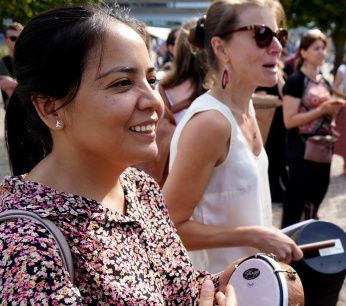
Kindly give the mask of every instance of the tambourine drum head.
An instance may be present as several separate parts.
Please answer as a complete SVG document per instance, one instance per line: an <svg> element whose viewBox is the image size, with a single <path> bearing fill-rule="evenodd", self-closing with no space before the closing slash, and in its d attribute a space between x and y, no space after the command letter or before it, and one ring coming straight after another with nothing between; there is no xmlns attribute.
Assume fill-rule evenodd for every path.
<svg viewBox="0 0 346 306"><path fill-rule="evenodd" d="M281 288L277 277L275 273L273 273L273 269L266 261L253 258L242 262L233 273L230 279L229 283L233 285L237 294L238 304L241 306L280 306L282 297L282 288Z"/></svg>

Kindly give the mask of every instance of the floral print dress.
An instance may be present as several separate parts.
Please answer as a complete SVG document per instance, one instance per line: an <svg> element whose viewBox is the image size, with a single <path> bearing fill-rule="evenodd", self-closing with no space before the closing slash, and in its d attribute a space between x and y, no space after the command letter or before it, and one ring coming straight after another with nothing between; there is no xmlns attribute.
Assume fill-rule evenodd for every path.
<svg viewBox="0 0 346 306"><path fill-rule="evenodd" d="M193 305L197 303L201 286L206 277L212 279L217 287L219 275L210 275L206 272L194 270L183 245L169 217L165 203L158 185L143 172L129 167L119 178L124 191L126 206L126 215L121 214L96 201L78 196L61 192L35 182L24 181L25 175L18 177L6 177L0 187L0 210L21 209L34 212L42 217L50 218L60 229L69 243L73 257L75 273L75 284L71 283L67 270L63 266L58 248L51 234L39 224L25 219L13 219L0 223L0 305Z"/></svg>

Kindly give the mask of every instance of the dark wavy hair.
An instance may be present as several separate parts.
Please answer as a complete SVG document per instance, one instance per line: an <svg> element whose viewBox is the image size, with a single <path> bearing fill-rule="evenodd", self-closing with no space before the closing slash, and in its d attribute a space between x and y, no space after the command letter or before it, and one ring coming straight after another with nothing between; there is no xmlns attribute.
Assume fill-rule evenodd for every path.
<svg viewBox="0 0 346 306"><path fill-rule="evenodd" d="M13 175L17 175L29 172L41 160L52 151L53 143L49 128L43 123L36 111L32 102L33 98L41 95L56 99L63 100L62 108L72 102L80 86L82 75L89 61L95 61L100 66L102 59L104 39L107 23L111 20L125 24L133 29L146 41L147 33L143 24L129 17L128 12L116 5L110 6L102 4L84 4L80 5L61 6L45 12L33 18L25 27L17 41L14 54L15 69L18 83L7 108L5 120L5 135L10 164Z"/></svg>
<svg viewBox="0 0 346 306"><path fill-rule="evenodd" d="M299 55L298 60L296 65L297 69L301 68L304 62L304 60L301 55L301 50L306 50L317 40L321 40L324 44L325 47L327 45L327 41L326 37L320 30L316 29L311 29L304 33L301 39L299 49Z"/></svg>

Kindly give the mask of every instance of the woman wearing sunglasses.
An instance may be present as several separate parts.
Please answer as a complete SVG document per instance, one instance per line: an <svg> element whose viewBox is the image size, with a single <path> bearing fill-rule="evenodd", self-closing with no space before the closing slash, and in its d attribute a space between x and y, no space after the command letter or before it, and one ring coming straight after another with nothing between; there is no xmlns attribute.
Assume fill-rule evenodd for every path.
<svg viewBox="0 0 346 306"><path fill-rule="evenodd" d="M210 67L209 75L213 78L214 84L210 91L195 100L177 127L171 143L170 172L163 191L171 217L176 226L184 244L189 251L194 267L216 271L224 269L231 261L260 252L275 253L279 260L288 262L302 258L302 253L291 239L272 227L271 201L267 174L268 162L257 123L251 97L257 86L274 86L277 81L277 67L281 51L287 41L287 31L277 27L284 17L282 5L277 0L217 0L211 4L205 17L200 18L195 28L190 31L190 42L207 50Z"/></svg>
<svg viewBox="0 0 346 306"><path fill-rule="evenodd" d="M323 163L304 160L306 138L312 136L333 134L333 120L344 104L340 98L340 102L331 96L332 87L319 71L319 67L323 64L327 42L325 35L318 29L306 31L301 39L299 51L299 57L298 70L288 78L283 90L283 112L285 125L288 130L287 137L287 154L289 170L287 187L283 203L283 215L282 226L286 227L299 221L306 205L306 218L316 218L318 209L328 189L331 163Z"/></svg>

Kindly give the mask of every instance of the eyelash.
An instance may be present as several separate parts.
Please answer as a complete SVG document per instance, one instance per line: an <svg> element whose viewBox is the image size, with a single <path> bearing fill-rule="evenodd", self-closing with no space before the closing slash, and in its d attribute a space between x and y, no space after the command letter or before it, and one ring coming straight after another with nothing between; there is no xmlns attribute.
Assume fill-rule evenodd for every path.
<svg viewBox="0 0 346 306"><path fill-rule="evenodd" d="M155 85L154 86L158 83L158 81L156 77L152 77L148 79L148 83L151 85Z"/></svg>
<svg viewBox="0 0 346 306"><path fill-rule="evenodd" d="M110 86L111 87L121 88L125 88L133 84L133 82L127 79L126 80L122 80L115 83ZM148 80L149 85L154 86L158 83L158 79L157 81L156 77L150 77Z"/></svg>

